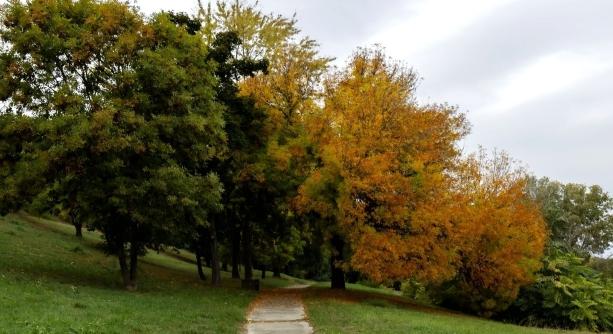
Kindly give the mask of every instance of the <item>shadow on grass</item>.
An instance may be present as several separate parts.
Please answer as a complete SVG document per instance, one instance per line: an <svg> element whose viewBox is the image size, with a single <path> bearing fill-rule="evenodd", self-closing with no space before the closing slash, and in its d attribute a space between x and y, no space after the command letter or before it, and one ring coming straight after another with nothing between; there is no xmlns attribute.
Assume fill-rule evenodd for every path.
<svg viewBox="0 0 613 334"><path fill-rule="evenodd" d="M427 305L420 304L405 297L373 292L350 290L340 290L321 287L310 287L306 289L304 294L305 298L320 299L332 299L350 303L360 303L376 307L402 309L407 309L434 314L471 317L474 317L463 313Z"/></svg>
<svg viewBox="0 0 613 334"><path fill-rule="evenodd" d="M21 267L16 265L6 270L6 274L10 275L14 281L33 281L54 282L62 284L67 284L77 286L87 286L102 289L112 290L123 289L119 279L119 272L116 273L117 279L112 278L98 273L90 273L81 271L77 268L71 269L65 267L61 268L49 266L41 266L35 270L29 267Z"/></svg>
<svg viewBox="0 0 613 334"><path fill-rule="evenodd" d="M58 221L35 217L23 212L9 216L4 220L14 228L5 232L18 235L23 233L21 240L16 240L12 247L18 246L18 252L6 262L5 271L14 281L41 281L114 290L123 290L119 268L116 257L105 252L100 235L96 232L84 231L84 239L77 239L74 235L72 225ZM153 292L168 289L180 289L181 285L187 285L194 288L205 287L228 289L240 289L240 280L230 278L230 273L222 271L222 282L220 286L213 286L210 282L210 268L204 268L208 279L203 281L198 276L193 254L183 250L177 251L169 249L158 253L150 251L148 256L139 258L139 268L138 272L139 292ZM282 279L267 279L262 282L263 287L289 285ZM15 228L23 231L16 233Z"/></svg>

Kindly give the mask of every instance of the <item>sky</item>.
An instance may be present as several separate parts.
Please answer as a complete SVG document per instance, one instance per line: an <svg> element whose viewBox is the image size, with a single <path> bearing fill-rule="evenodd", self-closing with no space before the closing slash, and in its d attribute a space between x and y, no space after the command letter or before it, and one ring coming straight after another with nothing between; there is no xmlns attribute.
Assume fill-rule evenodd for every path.
<svg viewBox="0 0 613 334"><path fill-rule="evenodd" d="M290 16L295 13L302 33L318 41L323 55L337 58L335 64L341 67L356 48L378 44L385 48L388 55L413 68L422 77L417 92L417 99L423 103L448 103L467 113L473 131L461 144L465 153L475 151L480 145L487 149L503 150L522 162L536 176L546 176L560 181L600 185L613 195L613 0L309 0L260 0L259 4L264 11ZM139 5L146 14L161 9L194 12L197 0L138 0Z"/></svg>

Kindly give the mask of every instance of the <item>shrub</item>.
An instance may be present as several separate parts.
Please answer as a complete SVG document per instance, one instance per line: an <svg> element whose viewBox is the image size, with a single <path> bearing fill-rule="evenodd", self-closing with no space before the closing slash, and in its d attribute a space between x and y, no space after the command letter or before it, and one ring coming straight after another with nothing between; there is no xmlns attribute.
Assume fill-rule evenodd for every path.
<svg viewBox="0 0 613 334"><path fill-rule="evenodd" d="M489 318L502 312L508 308L516 298L510 293L504 293L504 289L496 290L483 287L479 285L480 281L466 279L459 276L452 280L447 282L430 290L430 294L432 299L435 303L444 307L474 314L484 317Z"/></svg>
<svg viewBox="0 0 613 334"><path fill-rule="evenodd" d="M535 283L524 288L520 293L519 297L505 315L506 318L520 323L543 326L587 329L597 331L613 331L613 281L602 277L602 274L585 265L584 259L572 254L563 252L557 249L552 249L549 255L545 257L543 269L539 273Z"/></svg>
<svg viewBox="0 0 613 334"><path fill-rule="evenodd" d="M410 279L402 283L401 292L402 290L402 295L413 300L423 304L434 304L430 296L428 288L426 285L414 279Z"/></svg>

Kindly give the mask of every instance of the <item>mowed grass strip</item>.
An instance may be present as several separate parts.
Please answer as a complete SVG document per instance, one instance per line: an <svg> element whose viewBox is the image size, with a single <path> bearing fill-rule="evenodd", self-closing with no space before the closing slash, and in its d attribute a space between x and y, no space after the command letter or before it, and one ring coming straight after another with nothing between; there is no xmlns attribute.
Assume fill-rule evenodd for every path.
<svg viewBox="0 0 613 334"><path fill-rule="evenodd" d="M312 288L308 290L304 299L309 319L317 334L357 333L400 334L408 333L413 334L552 334L556 333L575 334L588 332L570 331L524 327L487 320L452 312L442 309L413 304L404 298L381 294L366 292L362 289L354 289L350 287L348 291L340 292L322 288Z"/></svg>
<svg viewBox="0 0 613 334"><path fill-rule="evenodd" d="M82 241L73 236L74 230L72 226L55 221L36 218L23 214L0 217L0 311L0 333L237 333L242 325L247 306L256 293L239 290L240 281L230 279L228 273L223 273L223 287L216 288L198 280L194 265L179 258L162 253L151 252L139 262L139 292L125 292L121 287L118 265L115 257L105 255L100 246L101 240L99 233L85 232ZM281 286L293 283L289 280L269 278L264 281L265 286Z"/></svg>

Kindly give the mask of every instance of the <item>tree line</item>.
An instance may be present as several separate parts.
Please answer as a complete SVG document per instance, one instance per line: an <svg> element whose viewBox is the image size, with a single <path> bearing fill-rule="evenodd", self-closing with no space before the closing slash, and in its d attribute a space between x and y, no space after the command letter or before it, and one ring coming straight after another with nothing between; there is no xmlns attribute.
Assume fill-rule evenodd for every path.
<svg viewBox="0 0 613 334"><path fill-rule="evenodd" d="M332 288L344 288L346 280L359 277L383 284L413 280L454 292L445 300L469 302L468 308L487 316L500 313L510 306L541 270L543 255L559 240L567 252L599 253L611 244L610 198L600 189L569 186L531 178L522 166L503 152L463 154L458 143L471 131L466 115L450 104L420 104L414 98L419 76L402 63L389 58L381 47L359 48L341 69L330 66L333 59L319 54L317 41L301 35L295 19L262 12L256 4L239 1L200 5L197 14L159 12L146 17L133 5L114 0L11 0L1 8L0 93L0 208L2 214L22 209L57 215L72 223L78 237L83 227L101 232L107 253L117 257L124 287L137 289L138 259L149 250L188 249L194 252L200 276L204 279L203 262L212 269L211 283L220 284L222 269L232 271L232 277L252 281L254 266L278 276L283 271L310 278L330 278ZM607 204L590 206L587 202L599 200ZM580 197L587 203L574 211Z"/></svg>

